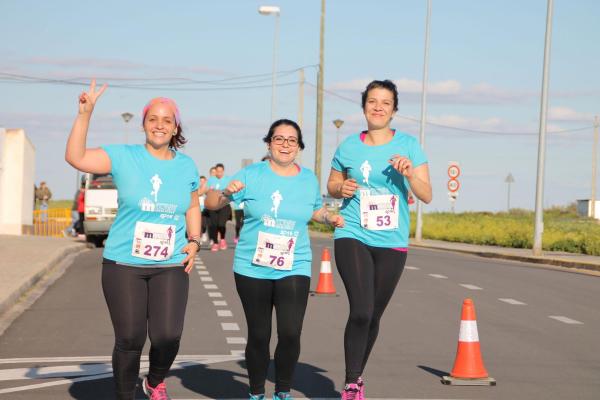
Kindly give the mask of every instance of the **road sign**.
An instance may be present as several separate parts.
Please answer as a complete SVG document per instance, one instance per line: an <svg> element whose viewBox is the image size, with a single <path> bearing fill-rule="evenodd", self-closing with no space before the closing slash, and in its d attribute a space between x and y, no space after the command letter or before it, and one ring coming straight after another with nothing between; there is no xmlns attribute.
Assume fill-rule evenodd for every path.
<svg viewBox="0 0 600 400"><path fill-rule="evenodd" d="M458 180L454 179L450 179L447 184L447 187L450 192L456 192L459 190L460 186L460 184Z"/></svg>
<svg viewBox="0 0 600 400"><path fill-rule="evenodd" d="M460 175L460 168L457 162L449 162L449 166L447 171L448 175L451 179L455 179L459 177Z"/></svg>

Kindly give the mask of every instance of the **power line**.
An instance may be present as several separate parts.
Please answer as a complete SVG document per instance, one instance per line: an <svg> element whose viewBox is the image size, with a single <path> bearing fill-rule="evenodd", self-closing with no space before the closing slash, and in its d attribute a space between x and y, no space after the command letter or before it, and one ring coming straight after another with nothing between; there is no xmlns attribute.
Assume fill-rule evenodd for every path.
<svg viewBox="0 0 600 400"><path fill-rule="evenodd" d="M425 121L429 125L447 129L483 134L496 135L536 135L540 132L520 132L498 131L493 131L481 130L459 127L436 123L429 121ZM549 134L569 133L593 129L593 125L565 130L551 131L546 132ZM331 95L354 104L361 105L361 103L353 99L344 96L330 90L324 89L325 92ZM420 122L420 119L399 114L394 117L416 122ZM314 88L317 86L307 81L305 83Z"/></svg>

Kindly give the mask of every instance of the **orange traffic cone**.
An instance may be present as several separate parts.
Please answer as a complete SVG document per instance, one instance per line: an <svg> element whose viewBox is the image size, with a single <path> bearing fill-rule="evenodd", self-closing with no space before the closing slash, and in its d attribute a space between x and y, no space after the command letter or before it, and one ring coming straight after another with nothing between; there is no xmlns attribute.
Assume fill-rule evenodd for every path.
<svg viewBox="0 0 600 400"><path fill-rule="evenodd" d="M463 303L458 345L454 366L450 376L443 376L442 383L452 385L496 385L495 379L491 378L484 366L481 354L476 319L475 308L472 299L466 298Z"/></svg>
<svg viewBox="0 0 600 400"><path fill-rule="evenodd" d="M320 271L318 284L315 293L319 295L336 295L336 290L333 283L333 277L331 265L331 258L329 248L324 247L322 252L321 263L321 267Z"/></svg>

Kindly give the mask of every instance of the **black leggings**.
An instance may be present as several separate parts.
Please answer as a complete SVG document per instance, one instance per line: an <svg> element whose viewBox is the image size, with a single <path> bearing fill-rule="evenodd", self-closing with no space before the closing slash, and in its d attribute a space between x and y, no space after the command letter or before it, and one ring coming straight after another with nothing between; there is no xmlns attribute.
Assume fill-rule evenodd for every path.
<svg viewBox="0 0 600 400"><path fill-rule="evenodd" d="M150 364L148 376L149 384L154 387L164 380L178 352L184 322L184 318L188 295L189 281L188 275L182 267L147 268L126 266L105 260L102 269L102 286L115 332L115 344L112 357L113 374L115 379L118 400L132 400L135 396L136 385L139 373L141 354L148 332L151 344L150 351Z"/></svg>
<svg viewBox="0 0 600 400"><path fill-rule="evenodd" d="M240 231L243 225L244 215L244 210L242 209L237 209L239 210L234 210L235 216L235 237L238 238L239 236Z"/></svg>
<svg viewBox="0 0 600 400"><path fill-rule="evenodd" d="M380 320L387 305L393 294L404 268L407 253L391 249L368 246L355 239L343 238L334 240L335 258L337 267L344 284L348 297L350 311L345 330L344 343L346 370L346 383L355 383L364 370L369 356L378 335Z"/></svg>
<svg viewBox="0 0 600 400"><path fill-rule="evenodd" d="M306 276L291 276L276 280L252 278L235 273L236 287L244 309L248 330L248 338L245 355L250 385L250 393L255 394L263 394L265 390L265 382L270 359L269 347L271 335L272 311L274 305L276 311L277 331L278 341L274 355L276 384L275 392L289 392L291 388L292 377L300 354L300 338L310 285L310 278Z"/></svg>
<svg viewBox="0 0 600 400"><path fill-rule="evenodd" d="M214 243L218 243L218 234L221 234L221 239L225 240L226 226L227 221L231 219L232 214L230 205L227 205L218 210L209 210L209 228L208 230L210 239L212 239Z"/></svg>

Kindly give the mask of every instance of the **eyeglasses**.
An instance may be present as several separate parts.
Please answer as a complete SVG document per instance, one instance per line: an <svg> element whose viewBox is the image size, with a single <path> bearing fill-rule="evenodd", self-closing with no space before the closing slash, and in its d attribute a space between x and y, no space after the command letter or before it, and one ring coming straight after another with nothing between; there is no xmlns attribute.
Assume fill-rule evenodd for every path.
<svg viewBox="0 0 600 400"><path fill-rule="evenodd" d="M293 147L297 147L299 144L299 140L295 137L290 137L286 138L282 136L275 136L271 138L271 143L274 143L278 145L283 145L287 140L288 146Z"/></svg>

